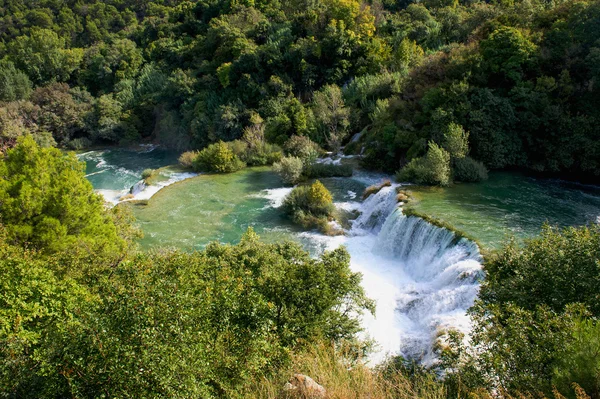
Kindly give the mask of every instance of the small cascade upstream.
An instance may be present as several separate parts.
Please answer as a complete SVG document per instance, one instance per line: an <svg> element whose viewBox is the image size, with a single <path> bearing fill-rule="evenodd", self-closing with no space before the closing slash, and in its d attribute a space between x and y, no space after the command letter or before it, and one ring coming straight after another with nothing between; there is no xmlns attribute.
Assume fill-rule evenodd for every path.
<svg viewBox="0 0 600 399"><path fill-rule="evenodd" d="M345 237L327 238L327 248L332 249L345 244L351 255L351 268L363 274L363 285L368 295L378 303L375 317L368 314L362 318L367 335L378 342L380 351L371 359L375 364L390 354L399 354L429 365L436 359L431 349L440 332L451 328L466 333L470 332L470 322L466 312L476 298L479 288L479 280L482 275L481 258L477 245L471 241L457 237L452 231L434 226L419 218L404 216L396 201L396 186L384 188L357 206L361 214L355 221Z"/></svg>
<svg viewBox="0 0 600 399"><path fill-rule="evenodd" d="M139 145L136 150L115 149L95 150L80 154L78 158L86 163L86 175L98 193L102 194L106 202L115 205L124 200L147 200L163 188L174 183L196 176L196 173L187 172L176 170L170 170L167 166L176 162L176 157L171 153L160 150L156 145ZM160 169L158 181L151 185L146 184L145 180L140 180L144 169Z"/></svg>

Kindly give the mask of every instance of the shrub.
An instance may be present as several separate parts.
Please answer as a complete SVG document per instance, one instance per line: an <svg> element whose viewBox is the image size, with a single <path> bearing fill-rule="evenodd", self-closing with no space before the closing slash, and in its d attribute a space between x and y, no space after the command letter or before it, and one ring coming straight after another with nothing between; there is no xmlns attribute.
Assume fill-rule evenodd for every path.
<svg viewBox="0 0 600 399"><path fill-rule="evenodd" d="M469 148L469 141L468 143L469 134L470 133L466 132L462 126L455 123L450 123L446 128L444 134L443 141L443 145L444 149L448 151L453 158L460 159L465 158L468 152Z"/></svg>
<svg viewBox="0 0 600 399"><path fill-rule="evenodd" d="M311 164L322 154L322 150L320 149L319 145L312 141L308 137L293 135L284 145L284 149L287 155L297 157L301 159L305 165Z"/></svg>
<svg viewBox="0 0 600 399"><path fill-rule="evenodd" d="M267 143L262 143L258 145L253 147L249 147L244 160L249 165L254 166L271 165L281 160L283 156L283 153L280 147L276 145Z"/></svg>
<svg viewBox="0 0 600 399"><path fill-rule="evenodd" d="M326 164L322 163L314 163L305 168L304 175L309 178L316 178L339 177L349 177L353 175L353 170L351 166L347 165Z"/></svg>
<svg viewBox="0 0 600 399"><path fill-rule="evenodd" d="M488 179L488 172L486 168L483 163L476 161L468 156L463 158L457 159L454 160L453 174L455 180L463 182L476 182Z"/></svg>
<svg viewBox="0 0 600 399"><path fill-rule="evenodd" d="M280 161L274 164L274 169L281 177L286 183L291 184L296 184L301 180L302 176L303 168L303 164L301 159L296 157L283 157Z"/></svg>
<svg viewBox="0 0 600 399"><path fill-rule="evenodd" d="M151 177L154 173L155 171L152 169L145 169L142 173L141 175L142 179L146 180L147 179Z"/></svg>
<svg viewBox="0 0 600 399"><path fill-rule="evenodd" d="M183 153L182 153L178 159L180 165L186 168L192 168L196 159L198 155L198 151L188 151Z"/></svg>
<svg viewBox="0 0 600 399"><path fill-rule="evenodd" d="M225 143L230 150L239 158L243 161L245 161L246 155L247 157L248 147L247 143L241 140L234 140Z"/></svg>
<svg viewBox="0 0 600 399"><path fill-rule="evenodd" d="M317 180L312 185L301 186L294 188L284 201L283 208L293 221L305 227L319 227L324 229L329 217L331 217L334 210L332 194L329 191L321 182Z"/></svg>
<svg viewBox="0 0 600 399"><path fill-rule="evenodd" d="M250 166L258 166L271 165L281 159L283 155L281 148L278 146L264 142L260 142L250 145L246 142L241 140L235 140L227 143L227 145L238 158Z"/></svg>
<svg viewBox="0 0 600 399"><path fill-rule="evenodd" d="M412 181L418 184L427 184L444 186L450 184L450 156L448 152L433 142L430 142L427 154L423 157L413 159L403 168L398 172L396 178L400 181Z"/></svg>
<svg viewBox="0 0 600 399"><path fill-rule="evenodd" d="M210 145L198 153L198 155L194 163L194 169L197 171L224 173L229 173L237 171L244 168L246 165L224 142L220 141Z"/></svg>
<svg viewBox="0 0 600 399"><path fill-rule="evenodd" d="M85 137L80 137L82 138L77 138L70 141L69 141L67 145L70 149L78 151L79 150L90 147L92 143L89 139ZM40 145L44 147L46 147L40 143L36 138L36 142ZM49 137L52 138L52 136Z"/></svg>

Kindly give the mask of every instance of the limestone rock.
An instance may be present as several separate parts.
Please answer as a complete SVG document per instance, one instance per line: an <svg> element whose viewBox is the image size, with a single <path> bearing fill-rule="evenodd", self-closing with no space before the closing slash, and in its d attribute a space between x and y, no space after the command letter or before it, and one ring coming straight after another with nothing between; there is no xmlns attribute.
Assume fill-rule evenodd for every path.
<svg viewBox="0 0 600 399"><path fill-rule="evenodd" d="M297 392L302 398L319 399L326 399L326 392L325 388L317 383L311 378L305 375L301 374L295 374L287 384L283 387L286 392Z"/></svg>

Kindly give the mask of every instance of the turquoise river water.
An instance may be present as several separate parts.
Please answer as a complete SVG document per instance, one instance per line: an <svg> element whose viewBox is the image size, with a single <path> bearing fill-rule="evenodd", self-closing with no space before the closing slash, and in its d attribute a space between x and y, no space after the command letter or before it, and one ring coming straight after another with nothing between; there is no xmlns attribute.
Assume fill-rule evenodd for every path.
<svg viewBox="0 0 600 399"><path fill-rule="evenodd" d="M372 362L380 362L386 355L399 353L426 363L433 361L432 345L440 331L452 328L468 333L471 325L466 312L476 298L482 275L482 258L476 244L414 217L405 217L397 204L396 191L400 185L387 187L363 201L362 193L367 186L381 182L386 176L358 171L352 177L323 179L323 183L332 191L336 207L342 212L359 214L358 218L343 226L345 235L329 237L314 231L305 232L290 223L279 208L290 189L268 167L252 168L228 175L198 175L173 167L177 154L151 147L142 147L133 150L113 149L86 152L78 156L86 162L88 178L109 203L116 204L130 199L147 200L133 206L133 212L145 236L140 242L142 248L168 247L189 250L201 249L212 240L234 244L250 225L267 241L287 239L299 242L314 255L344 245L351 255L351 269L363 274L363 285L368 295L377 302L376 315L365 314L362 319L366 335L378 342L378 349L372 357ZM565 226L596 222L600 214L600 188L549 180L538 180L515 174L492 174L488 183L456 186L444 189L411 188L419 199L418 210L447 221L478 239L484 246L497 247L509 232L522 239L537 234L543 221ZM141 173L145 168L159 169L159 176L150 187L141 183ZM325 162L346 162L328 158Z"/></svg>

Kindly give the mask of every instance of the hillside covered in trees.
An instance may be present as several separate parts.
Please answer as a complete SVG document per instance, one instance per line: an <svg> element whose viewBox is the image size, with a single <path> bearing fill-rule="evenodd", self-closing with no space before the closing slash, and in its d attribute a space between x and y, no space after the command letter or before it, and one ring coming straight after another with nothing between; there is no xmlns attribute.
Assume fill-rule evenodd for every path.
<svg viewBox="0 0 600 399"><path fill-rule="evenodd" d="M446 184L451 169L456 180L472 181L485 177L485 169L514 168L592 178L599 176L600 142L598 134L600 39L600 6L594 1L500 1L494 2L430 0L420 2L381 0L362 2L355 0L247 0L156 1L152 2L127 1L7 0L0 4L0 110L0 139L4 147L14 145L16 137L30 131L39 143L78 149L94 144L156 142L181 150L200 149L213 142L240 139L248 129L261 132L269 143L283 145L292 135L307 136L328 150L338 150L354 133L363 132L360 140L345 148L348 153L363 153L366 167L394 172L413 161L401 176L428 183ZM423 173L433 165L439 173Z"/></svg>
<svg viewBox="0 0 600 399"><path fill-rule="evenodd" d="M520 243L513 240L482 258L473 242L476 272L451 263L456 275L441 272L442 280L473 279L480 296L469 310L470 336L437 325L430 365L392 354L379 365L368 364L373 342L363 335L361 315L377 314L376 302L366 294L362 274L351 268L350 249L342 247L312 256L298 242L263 242L250 227L237 244L214 242L195 250L139 249L140 232L127 203L109 208L87 179L84 165L71 150L154 143L181 152L180 165L193 171L218 174L238 172L246 166L271 165L290 188L277 214L303 232L343 235L356 209L337 223L334 196L319 179L353 175L353 165L316 162L327 151L358 155L363 167L395 174L398 180L430 185L450 185L453 181L474 182L487 178L489 170L512 169L597 182L600 174L600 2L585 0L371 0L107 0L0 0L0 398L303 398L302 392L283 389L295 372L308 373L327 388L327 398L436 399L600 399L600 226L544 227L540 236ZM363 203L388 189L395 218L409 217L396 210L410 198L389 180L365 189ZM430 284L441 304L448 296L437 280ZM161 178L159 169L142 172L143 183ZM449 248L465 239L448 230ZM411 295L407 312L423 298ZM233 195L252 196L242 189Z"/></svg>

